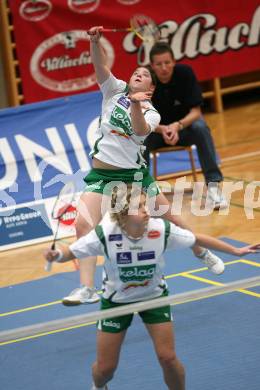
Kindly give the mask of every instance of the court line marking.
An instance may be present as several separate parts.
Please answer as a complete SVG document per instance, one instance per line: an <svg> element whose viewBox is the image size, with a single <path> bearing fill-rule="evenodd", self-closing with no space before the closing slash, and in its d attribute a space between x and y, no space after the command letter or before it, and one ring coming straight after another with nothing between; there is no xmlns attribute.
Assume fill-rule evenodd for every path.
<svg viewBox="0 0 260 390"><path fill-rule="evenodd" d="M12 311L8 312L0 313L0 317L4 317L10 315L18 314L20 313L29 311L54 305L61 303L61 300L57 300L59 301L48 302L50 303L41 304L24 308L23 309L19 309Z"/></svg>
<svg viewBox="0 0 260 390"><path fill-rule="evenodd" d="M183 273L183 277L199 281L203 283L213 285L220 286L224 286L225 284L208 279L196 276L196 275L187 274ZM256 298L260 298L260 293L253 292L249 290L245 289L239 289L235 291L237 291L242 293L245 294L256 297Z"/></svg>
<svg viewBox="0 0 260 390"><path fill-rule="evenodd" d="M241 178L234 177L230 176L226 176L225 174L224 179L226 179L233 182L236 181L236 182L241 181L243 181L243 183L248 184L249 184L253 181L249 181L245 179Z"/></svg>
<svg viewBox="0 0 260 390"><path fill-rule="evenodd" d="M11 340L4 342L0 342L0 346L2 346L15 343L33 339L41 337L46 336L53 334L60 333L71 330L83 327L94 325L96 324L96 320L95 322L86 323L69 327L67 328L63 328L52 331L40 333L36 335L24 337L22 338Z"/></svg>
<svg viewBox="0 0 260 390"><path fill-rule="evenodd" d="M47 307L54 305L59 304L63 301L60 300L59 300L47 303L29 307L8 312L0 313L0 317L4 317L17 314L39 309ZM200 267L202 268L198 268L174 274L167 275L166 274L165 279L169 279L184 275L191 274L207 270L209 269L206 267ZM225 265L230 265L238 263L245 263L252 266L259 266L260 268L260 264L257 263L252 261L241 259L236 260L230 261L225 263ZM101 293L101 291L98 292Z"/></svg>
<svg viewBox="0 0 260 390"><path fill-rule="evenodd" d="M248 140L243 140L243 142L239 141L232 142L228 143L228 145L225 144L219 145L216 146L217 150L219 149L223 149L227 148L231 146L233 147L234 145L238 146L244 144L254 144L259 141L260 141L260 137L255 137L257 138L253 138Z"/></svg>
<svg viewBox="0 0 260 390"><path fill-rule="evenodd" d="M241 258L240 262L250 265L257 267L260 267L260 263L255 262L250 260L242 259Z"/></svg>
<svg viewBox="0 0 260 390"><path fill-rule="evenodd" d="M221 159L221 163L224 162L233 161L238 159L251 157L255 156L260 155L260 151L254 151L256 152L242 153L237 155L224 158Z"/></svg>
<svg viewBox="0 0 260 390"><path fill-rule="evenodd" d="M198 268L193 270L185 271L179 273L167 275L166 274L165 279L168 279L180 276L183 276L185 274L190 274L199 272L207 270L206 271L209 269L206 267L201 267L203 268ZM228 261L230 262L225 262L225 265L230 265L238 263L242 262L241 261L241 259L237 259L239 260Z"/></svg>
<svg viewBox="0 0 260 390"><path fill-rule="evenodd" d="M235 207L242 208L248 210L250 210L254 212L260 212L260 208L248 207L245 206L245 205L232 202L230 202L230 205Z"/></svg>
<svg viewBox="0 0 260 390"><path fill-rule="evenodd" d="M48 302L50 303L41 304L24 308L8 312L0 313L0 317L4 317L25 312L39 309L47 307L54 305L59 304L63 301L60 300L56 300L58 301ZM199 272L204 271L209 269L206 267L201 267L203 268L198 268L191 270L186 271L179 273L167 275L166 274L165 279L169 279L180 276L184 276L183 275L184 272L186 274ZM230 262L226 262L225 265L229 265L241 262L241 258L237 260L231 261ZM99 294L102 291L98 291Z"/></svg>

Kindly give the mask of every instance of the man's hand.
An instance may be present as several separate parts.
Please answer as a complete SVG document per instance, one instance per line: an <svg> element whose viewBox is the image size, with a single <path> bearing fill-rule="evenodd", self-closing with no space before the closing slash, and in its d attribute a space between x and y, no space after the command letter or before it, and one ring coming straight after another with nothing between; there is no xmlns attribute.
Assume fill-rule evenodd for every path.
<svg viewBox="0 0 260 390"><path fill-rule="evenodd" d="M175 122L167 126L160 126L163 138L165 142L166 143L173 146L178 142L179 138L178 132L179 128L179 126L178 122Z"/></svg>

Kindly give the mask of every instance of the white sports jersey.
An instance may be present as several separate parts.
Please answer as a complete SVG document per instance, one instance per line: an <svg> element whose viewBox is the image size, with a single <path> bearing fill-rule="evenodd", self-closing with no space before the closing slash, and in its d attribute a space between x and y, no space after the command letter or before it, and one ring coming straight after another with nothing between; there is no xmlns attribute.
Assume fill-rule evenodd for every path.
<svg viewBox="0 0 260 390"><path fill-rule="evenodd" d="M117 303L123 303L136 302L161 296L167 287L163 274L164 260L162 256L166 248L169 249L186 248L192 246L195 241L195 237L190 231L182 229L165 220L152 218L149 220L147 232L144 237L138 240L132 240L123 234L117 223L111 221L110 218L105 218L97 228L78 240L70 246L71 252L79 259L89 256L93 256L104 254L105 258L103 273L103 297Z"/></svg>
<svg viewBox="0 0 260 390"><path fill-rule="evenodd" d="M136 169L147 166L142 154L144 149L143 142L147 136L137 136L134 131L131 124L130 109L130 101L128 97L128 88L126 82L119 80L111 73L109 77L100 87L103 94L102 111L99 127L99 136L90 154L91 157L95 157L99 160L122 169ZM147 102L144 102L145 108L142 108L146 122L150 127L153 132L160 122L160 115L148 100Z"/></svg>

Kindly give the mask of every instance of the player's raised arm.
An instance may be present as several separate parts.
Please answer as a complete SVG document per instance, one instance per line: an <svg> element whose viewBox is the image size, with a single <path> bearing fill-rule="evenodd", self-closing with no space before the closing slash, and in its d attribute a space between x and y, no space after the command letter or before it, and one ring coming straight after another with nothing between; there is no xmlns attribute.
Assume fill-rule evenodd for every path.
<svg viewBox="0 0 260 390"><path fill-rule="evenodd" d="M110 73L110 71L107 65L107 60L105 51L100 42L101 34L103 27L101 26L95 26L97 27L92 27L88 32L88 33L90 37L90 51L92 62L94 66L95 71L97 80L98 83L101 84L109 77Z"/></svg>

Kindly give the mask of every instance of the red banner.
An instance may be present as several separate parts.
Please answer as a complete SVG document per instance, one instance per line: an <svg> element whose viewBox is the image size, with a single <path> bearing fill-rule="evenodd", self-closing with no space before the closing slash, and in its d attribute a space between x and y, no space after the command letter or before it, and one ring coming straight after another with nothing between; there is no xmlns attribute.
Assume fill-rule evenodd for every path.
<svg viewBox="0 0 260 390"><path fill-rule="evenodd" d="M180 61L191 65L200 80L206 80L260 69L259 45L260 41L260 8L258 0L250 0L239 2L239 7L237 0L216 0L200 2L193 0L161 0L157 2L149 0L9 0L14 22L14 31L25 99L26 103L89 91L97 88L94 72L89 53L89 42L86 30L95 25L101 25L107 28L120 28L129 27L129 19L136 14L145 14L152 18L159 27L162 40L168 41L173 49L176 61ZM147 64L149 60L149 53L152 43L140 40L133 32L105 33L102 40L112 72L118 77L127 80L137 64Z"/></svg>

